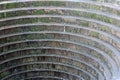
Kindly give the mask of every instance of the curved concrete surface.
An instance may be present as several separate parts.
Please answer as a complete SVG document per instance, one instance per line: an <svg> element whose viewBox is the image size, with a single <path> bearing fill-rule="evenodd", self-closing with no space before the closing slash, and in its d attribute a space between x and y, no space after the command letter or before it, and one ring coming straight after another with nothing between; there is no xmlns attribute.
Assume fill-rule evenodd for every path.
<svg viewBox="0 0 120 80"><path fill-rule="evenodd" d="M17 0L19 1L13 0L1 0L0 3L0 80L21 80L19 79L26 80L120 80L120 1L118 0L60 0Z"/></svg>

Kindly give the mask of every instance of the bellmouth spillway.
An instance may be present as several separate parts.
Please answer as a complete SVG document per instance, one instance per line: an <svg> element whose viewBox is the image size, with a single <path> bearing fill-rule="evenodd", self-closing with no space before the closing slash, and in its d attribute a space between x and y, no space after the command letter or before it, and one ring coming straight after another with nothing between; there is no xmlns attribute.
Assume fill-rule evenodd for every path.
<svg viewBox="0 0 120 80"><path fill-rule="evenodd" d="M120 80L120 0L0 0L0 80Z"/></svg>

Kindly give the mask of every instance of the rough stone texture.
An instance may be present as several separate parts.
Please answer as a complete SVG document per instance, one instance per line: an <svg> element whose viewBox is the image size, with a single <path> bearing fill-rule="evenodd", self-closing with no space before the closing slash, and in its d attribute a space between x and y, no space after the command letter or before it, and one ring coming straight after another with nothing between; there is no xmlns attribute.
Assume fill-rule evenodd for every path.
<svg viewBox="0 0 120 80"><path fill-rule="evenodd" d="M13 0L9 1L10 0L1 0L0 3L0 80L40 80L119 80L120 68L120 14L119 1L107 0L62 0L56 0L52 1L46 0L21 0L17 1Z"/></svg>

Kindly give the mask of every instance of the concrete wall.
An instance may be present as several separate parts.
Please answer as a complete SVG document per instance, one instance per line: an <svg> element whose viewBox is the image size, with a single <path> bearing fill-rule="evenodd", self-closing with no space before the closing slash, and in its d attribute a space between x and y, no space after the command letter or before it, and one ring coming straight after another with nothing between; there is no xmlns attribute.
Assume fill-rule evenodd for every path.
<svg viewBox="0 0 120 80"><path fill-rule="evenodd" d="M7 1L2 0L0 3L0 80L21 80L19 79L28 80L114 80L119 78L120 70L120 9L117 5L112 5L112 3L105 3L94 1L89 1L91 0L85 1L68 1L56 0L52 1L46 0L47 1L35 0L31 0Z"/></svg>

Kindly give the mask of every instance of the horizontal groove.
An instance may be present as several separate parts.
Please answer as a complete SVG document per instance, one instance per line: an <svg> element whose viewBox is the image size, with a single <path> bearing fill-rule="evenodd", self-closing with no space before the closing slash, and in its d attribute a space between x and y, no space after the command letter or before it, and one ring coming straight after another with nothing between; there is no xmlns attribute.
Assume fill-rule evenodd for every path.
<svg viewBox="0 0 120 80"><path fill-rule="evenodd" d="M73 26L75 27L71 26L67 29L72 28L76 28L85 30L92 31L99 34L99 35L103 35L113 40L114 39L116 41L111 42L115 44L117 41L120 45L120 42L118 38L114 37L114 36L104 32L93 29L91 29L79 26ZM10 34L1 36L0 38L3 37L4 39L4 36L12 35L16 34L15 32L14 34ZM66 32L70 32L72 31L67 31L67 30L66 28ZM68 26L69 25L64 26L67 28ZM31 32L32 34L32 31L29 31L29 34ZM79 33L73 32L71 33L75 33L77 34ZM43 32L44 33L44 31L39 32L42 33ZM49 32L50 31L45 31L45 32ZM50 29L51 33L52 31ZM118 47L114 46L115 47L117 48ZM22 32L25 33L27 32ZM37 30L36 32L38 32ZM62 24L62 26L63 26L63 25ZM54 33L54 30L53 31ZM17 34L18 34L19 33L17 33ZM89 35L89 34L88 33L88 35ZM109 41L109 43L110 43L110 42ZM111 43L111 45L112 45L112 44ZM118 50L119 50L120 49L118 49Z"/></svg>
<svg viewBox="0 0 120 80"><path fill-rule="evenodd" d="M80 9L71 8L63 7L24 7L26 8L22 7L24 8L20 8L12 9L4 10L0 11L0 13L4 13L9 12L19 11L24 10L22 11L35 10L43 10L47 9L52 10L58 10L71 11L78 11L76 12L80 11L78 12L83 12L91 14L95 14L100 16L107 17L110 19L113 19L120 20L120 17L116 15L108 14L101 12L98 11L94 12L92 11L94 10ZM77 15L76 13L76 16L79 16L81 14ZM10 17L14 17L16 16L12 16ZM45 10L44 12L46 12ZM69 13L68 15L70 15ZM48 11L48 13L49 13L49 12ZM34 13L33 12L33 14L34 14ZM65 13L64 12L64 14L65 14ZM32 17L32 14L31 15ZM75 14L74 13L74 15L75 15ZM7 18L7 17L6 16L6 18ZM9 18L9 17L8 16L8 18ZM89 17L88 16L88 18L89 18ZM96 19L97 21L97 18ZM3 20L4 20L4 19L3 18Z"/></svg>
<svg viewBox="0 0 120 80"><path fill-rule="evenodd" d="M49 76L37 76L33 77L25 78L25 80L31 80L35 79L33 80L38 79L50 79L55 80L53 79L62 80L67 80L69 79L65 79L61 77Z"/></svg>
<svg viewBox="0 0 120 80"><path fill-rule="evenodd" d="M113 47L111 46L111 50L115 51L116 52L115 50L113 50ZM73 27L73 26L70 26L70 25L66 25L67 26ZM45 32L39 32L39 33L45 33ZM98 42L99 41L100 44L100 41L99 40L96 40ZM74 27L79 27L79 26L74 26ZM92 40L90 37L88 39ZM60 25L60 26L64 26L64 25ZM30 34L30 32L28 32ZM14 34L12 34L14 36ZM9 38L10 36L8 36ZM86 38L87 36L85 36ZM104 43L105 45L106 43ZM109 46L108 47L110 48ZM81 27L80 27L81 28ZM86 28L85 28L86 29ZM24 32L25 33L25 32ZM31 32L32 33L32 32ZM47 32L48 33L48 32ZM49 32L50 33L50 32ZM17 33L18 34L18 33ZM107 36L107 35L106 36ZM2 36L1 36L2 37ZM4 38L4 37L3 37ZM94 39L95 40L95 39ZM118 40L119 41L119 40ZM103 42L102 43L103 43ZM119 52L118 53L119 53Z"/></svg>
<svg viewBox="0 0 120 80"><path fill-rule="evenodd" d="M89 47L90 49L92 49L98 52L98 53L100 52L101 54L104 54L104 57L105 57L105 53L103 53L103 52L98 50L98 49L95 49L96 48L90 47L90 46L86 46L86 47ZM74 43L73 41L72 43L76 44L77 45L85 46L85 45L82 44L82 45L78 43ZM111 60L110 62L112 62L112 60L110 59L109 60ZM64 41L62 41L63 43ZM106 56L108 58L108 56ZM117 71L116 69L115 71ZM113 66L113 65L110 65ZM54 41L54 42L56 42ZM52 40L53 41L53 40ZM60 41L61 42L61 41ZM69 42L69 41L68 41ZM70 42L71 43L71 42ZM114 62L113 62L114 63Z"/></svg>
<svg viewBox="0 0 120 80"><path fill-rule="evenodd" d="M31 80L43 79L49 79L48 77L54 78L62 80L62 79L67 80L112 80L119 76L120 70L120 57L119 59L120 53L120 22L119 24L120 18L120 2L114 1L109 1L109 0L105 2L94 0L64 0L21 0L17 1L13 0L12 1L6 0L1 0L0 5L1 9L0 10L0 80L8 80L16 79L24 77L25 80ZM55 76L54 73L58 73L64 76L59 75ZM48 63L51 66L46 67ZM56 68L60 66L60 70ZM56 67L54 69L52 64ZM40 74L44 72L46 74ZM43 29L38 29L38 27ZM15 72L14 70L18 70ZM52 74L48 73L52 72ZM35 74L36 76L32 75Z"/></svg>
<svg viewBox="0 0 120 80"><path fill-rule="evenodd" d="M17 60L17 59L21 59L26 57L27 58L28 57L30 58L30 57L35 57L36 56L36 57L42 57L42 56L46 56L46 57L59 57L59 58L72 59L74 60L74 58L71 57L66 57L66 56L59 56L59 55L50 55L50 56L48 56L47 54L46 55L31 55L31 56L21 56L21 57L17 57L10 60L10 59L8 61L11 61L11 60ZM6 68L0 71L0 73L11 68L18 67L18 66L11 66L12 67ZM98 71L96 67L95 69L100 75L103 75ZM31 63L39 63L39 62L32 62L30 63L31 64ZM85 63L87 65L87 63L83 61L82 61L82 63ZM49 63L56 63L56 62L49 62ZM75 60L80 61L81 60L75 59ZM43 63L46 63L46 62L43 62ZM61 63L61 64L64 64L64 63ZM74 65L73 66L71 65L72 68ZM79 69L79 68L76 68L76 69ZM27 64L26 62L25 64ZM29 63L28 63L29 64ZM67 64L66 64L67 65ZM89 66L89 65L88 65ZM91 65L92 66L92 65ZM92 67L93 68L93 67Z"/></svg>
<svg viewBox="0 0 120 80"><path fill-rule="evenodd" d="M32 80L36 79L40 79L38 80L43 79L48 79L52 80L50 79L55 80L53 79L62 80L67 80L69 79L65 79L61 77L49 76L37 76L33 77L29 77L24 79L26 80L30 80L34 79ZM82 80L84 80L83 78Z"/></svg>
<svg viewBox="0 0 120 80"><path fill-rule="evenodd" d="M62 41L63 40L51 39L48 39L44 40L33 40L21 41L15 42L12 44L10 46L14 44L20 44L28 42L34 42L32 43L37 42L41 42L39 43L44 42L49 42L47 41L52 42L57 42L55 43L60 42L67 44L69 43L70 44L74 44L80 46L81 46L92 49L98 52L98 53L101 52L103 53L103 51L98 51L100 50L96 48L91 46L80 43L70 41L66 40ZM37 47L35 46L30 46L33 47ZM43 46L45 45L40 45ZM2 54L5 52L1 53ZM28 47L30 47L29 45ZM65 47L65 46L64 45L64 47ZM21 48L21 47L20 46L20 48ZM69 47L68 46L68 48L69 48ZM16 49L17 49L17 48L16 47ZM14 49L13 48L13 50L14 50ZM10 51L11 51L11 50L10 49ZM105 56L105 55L104 54L104 56ZM107 55L106 56L107 58Z"/></svg>
<svg viewBox="0 0 120 80"><path fill-rule="evenodd" d="M7 43L3 45L0 46L1 47L10 46L8 45L17 44L23 42L28 42L41 41L50 41L54 40L57 41L61 41L61 39L40 39L42 40L38 39L33 39L35 40L25 40L14 42ZM111 48L109 47L112 51L113 50L111 46ZM63 40L66 41L68 40ZM71 41L70 39L69 41ZM98 44L99 44L99 43L98 42ZM94 46L93 45L93 47L94 47ZM106 46L105 45L105 47L106 47ZM2 54L2 53L1 52L1 54Z"/></svg>
<svg viewBox="0 0 120 80"><path fill-rule="evenodd" d="M71 60L73 60L74 63L74 61L78 63L79 63L83 64L82 63L88 67L96 73L101 75L102 71L100 74L100 71L96 70L92 65L88 65L86 62L75 59L68 57L55 55L48 55L50 56L45 55L41 55L41 56L37 55L32 55L34 56L27 56L19 57L15 59L15 57L13 61L16 60L25 58L36 57L43 57L43 56L46 57L50 57L55 58L53 57L57 58L64 59L68 60L66 59ZM94 76L95 78L95 75L90 72L88 72L88 74L90 74ZM72 65L68 64L71 65L68 67L72 67L75 66L75 65L70 64ZM82 68L81 69L83 70L87 73L87 71ZM78 69L80 68L76 68L74 69ZM76 66L78 67L79 67L81 66ZM54 63L53 61L52 63ZM65 64L64 62L63 64ZM34 62L33 61L33 63L34 63ZM67 64L67 63L66 62L66 64Z"/></svg>
<svg viewBox="0 0 120 80"><path fill-rule="evenodd" d="M9 20L7 21L12 20L22 19L33 18L51 18L49 17L54 18L56 18L69 19L69 18L72 19L70 18L75 19L82 20L90 22L98 23L99 24L104 25L108 27L113 28L120 31L119 26L116 26L112 24L106 23L105 22L93 19L90 19L82 17L71 16L57 15L28 15L24 16L18 16L9 18L1 19L0 21L3 22L1 21L5 21Z"/></svg>
<svg viewBox="0 0 120 80"><path fill-rule="evenodd" d="M98 42L99 41L99 43L103 44L103 42L100 42L99 40L96 40L89 37L87 38L87 36L80 36L80 35L77 35L75 34L75 36L80 36L81 37L87 38L89 40L90 39L91 40L92 39L94 41ZM107 46L108 44L104 43L104 44L106 44L105 46L111 49L111 50L113 50L114 52L117 53L117 51L115 51L115 49L112 47L110 48L110 46ZM51 33L51 32L45 32L45 33ZM29 40L25 40L25 41L29 41ZM39 32L39 33L42 33L42 32ZM58 33L58 32L55 32L55 33ZM33 32L34 34L35 32ZM62 34L64 34L61 32ZM73 35L72 33L71 35ZM20 33L23 34L23 33ZM118 54L115 54L118 55ZM61 34L59 33L59 34ZM68 34L66 33L66 34ZM37 32L36 33L37 33ZM52 32L53 33L53 32ZM65 34L65 33L64 33ZM16 34L15 34L16 35ZM119 52L118 52L119 53ZM2 53L1 53L2 54Z"/></svg>
<svg viewBox="0 0 120 80"><path fill-rule="evenodd" d="M0 19L1 23L2 21L10 21L10 20L25 19L25 18L43 18L43 17L52 17L52 18L64 18L65 19L66 18L80 19L80 17L76 17L76 16L70 16L70 15L68 16L68 15L66 15L64 16L64 15L46 15L44 14L44 15L26 15L26 16L15 16L15 17L11 17L11 18L4 18L4 19ZM99 22L103 22L103 23L106 23L111 25L117 25L115 27L119 27L120 25L119 23L116 23L116 22L112 23L109 20L108 22L105 22L105 19L104 22L102 20L95 19L93 18L92 20L95 20ZM87 18L87 17L84 17L84 18ZM1 24L2 26L5 26ZM88 17L89 20L90 18ZM97 14L98 17L98 14ZM109 18L110 19L110 17ZM39 21L39 19L38 20ZM103 16L103 15L102 15ZM101 17L102 18L102 17ZM113 21L113 20L112 21ZM119 20L118 20L119 21ZM110 23L109 22L110 22ZM111 24L110 23L111 23ZM113 26L112 27L113 27Z"/></svg>
<svg viewBox="0 0 120 80"><path fill-rule="evenodd" d="M80 53L72 52L72 51L69 51L70 52L74 53L74 54L78 54L78 55L84 55L86 59L87 57L93 60L95 60L89 56L84 55L84 52L80 52ZM1 64L7 62L7 61L11 61L11 60L17 59L17 56L12 57L14 57L9 59L8 57L6 60L4 59L4 61L1 60L2 61ZM41 55L46 55L47 56L49 53L46 54L40 53L41 55L35 54L33 55L33 54L31 56L36 56L36 55L41 56ZM70 56L69 54L68 57L72 57L75 58L75 56ZM63 56L64 57L65 55L63 54L63 55L60 55L60 54L58 56ZM62 51L66 52L65 50L60 49ZM80 58L82 58L82 57L76 58L77 59L79 60ZM52 52L50 56L54 54ZM24 55L24 56L30 56L30 55ZM2 55L5 56L5 55L7 56L6 54ZM20 50L20 51L24 51L24 50ZM17 51L17 54L19 51ZM22 57L19 55L19 57ZM98 62L101 63L101 62ZM9 55L10 53L8 55ZM68 52L68 51L67 51ZM72 54L71 54L72 55ZM84 60L84 59L83 59ZM81 60L82 61L82 60ZM88 62L89 62L89 61ZM102 64L101 65L102 65Z"/></svg>
<svg viewBox="0 0 120 80"><path fill-rule="evenodd" d="M72 28L85 29L83 30L93 31L98 33L102 35L104 35L111 38L112 39L113 39L120 43L119 39L116 37L110 34L106 33L102 31L97 30L89 28L78 26L74 26L70 25L72 26L68 25L61 25L63 28L63 26L67 28L67 27ZM12 34L10 34L2 35L0 38L4 38L5 35L6 37L10 35L14 35L14 33ZM43 32L43 33L47 31L42 31L41 30L41 34ZM29 33L31 32L32 34L32 31L27 32ZM64 31L67 32L69 31ZM25 33L26 33L26 32L22 32ZM36 32L38 32L37 30ZM53 32L55 32L54 30ZM76 33L75 31L74 33ZM66 30L67 30L67 29L66 28ZM48 32L49 32L49 31L48 30ZM19 33L17 33L17 34L18 34ZM15 34L16 34L16 33L15 33Z"/></svg>
<svg viewBox="0 0 120 80"><path fill-rule="evenodd" d="M81 27L79 27L79 28L88 30L98 32L100 34L104 34L105 36L110 37L110 38L115 40L116 41L120 43L119 39L113 36L103 32L96 30L87 28ZM1 35L1 37L2 37L2 36ZM116 46L115 45L115 47L116 47Z"/></svg>
<svg viewBox="0 0 120 80"><path fill-rule="evenodd" d="M91 30L93 30L95 29L87 28L79 26L76 25L75 27L80 28ZM66 26L75 26L71 24L72 25L66 24L63 25ZM103 32L99 31L101 34L106 34ZM45 18L46 15L42 15L38 17L44 16ZM4 29L8 29L6 28L1 28ZM55 17L53 15L50 16ZM34 17L37 16L36 14ZM118 38L113 37L116 39ZM30 16L29 14L28 18ZM41 25L43 25L42 23ZM10 28L9 26L8 28ZM99 30L95 30L97 31ZM27 17L27 16L26 15L26 17ZM48 17L49 16L47 16L47 17ZM56 24L57 26L57 23ZM37 25L37 24L36 23L36 25ZM40 25L40 24L39 23L39 25ZM25 25L24 24L24 26L25 26ZM12 27L12 26L11 25L11 27ZM115 36L116 36L116 35L115 34ZM119 40L118 39L118 41L119 41Z"/></svg>
<svg viewBox="0 0 120 80"><path fill-rule="evenodd" d="M113 50L114 52L118 52L113 48L111 46L111 50ZM2 44L1 48L3 46ZM27 39L27 41L28 41L28 40ZM110 48L110 47L109 46L109 48Z"/></svg>
<svg viewBox="0 0 120 80"><path fill-rule="evenodd" d="M41 23L43 24L39 23L33 23L31 24L24 24L16 25L8 26L0 27L0 31L8 29L21 28L29 26L31 27L34 26L53 26L51 25L56 26L64 26L75 27L79 28L80 27L85 27L81 25L72 24L60 23L53 23L55 24L51 23ZM115 27L113 27L105 26L109 29L114 29L117 33L119 30L119 29ZM104 30L97 29L93 27L93 28L90 27L90 29L95 29L98 30L108 33L107 31L103 31ZM112 32L108 34L113 34L115 37L116 35L115 36ZM89 28L88 26L87 28ZM101 27L102 27L102 26L101 25Z"/></svg>
<svg viewBox="0 0 120 80"><path fill-rule="evenodd" d="M120 40L115 40L118 41ZM112 39L114 39L113 37ZM116 39L117 39L117 38L116 37ZM115 42L115 44L116 44L116 43ZM116 46L115 45L115 47L116 47ZM118 47L118 49L119 49L119 48Z"/></svg>
<svg viewBox="0 0 120 80"><path fill-rule="evenodd" d="M63 26L76 26L76 27L79 27L79 25L76 25L76 24L66 24L66 23L43 23L41 24L41 23L23 24L21 25L20 23L19 25L12 25L12 26L3 26L3 27L0 27L0 30L4 30L4 29L10 29L10 28L14 28L14 27L23 27L23 26L28 26L29 25L29 26L34 26L34 25L37 26L37 25L63 25ZM112 29L108 31L116 30L114 32L118 32L119 33L120 29L119 28L112 25L108 25L108 24L106 25L106 23L95 22L95 20L94 21L90 19L83 18L82 16L80 20L87 21L90 23L90 22L97 23L97 25L103 25L106 26L108 29ZM109 32L110 35L112 33L114 35L114 33L111 32L111 33ZM119 35L115 35L115 36L119 37ZM97 29L98 31L99 29ZM102 26L101 26L102 27ZM93 27L94 28L94 27ZM99 27L98 28L99 28ZM104 28L104 27L103 27ZM96 29L96 28L95 28ZM108 33L108 32L107 32Z"/></svg>
<svg viewBox="0 0 120 80"><path fill-rule="evenodd" d="M108 11L110 12L108 13L112 13L112 11L109 11L110 10L108 9L106 8L111 8L109 9L111 10L115 9L115 10L119 11L120 9L118 6L111 6L110 4L100 3L96 3L91 1L87 1L81 0L83 1L79 0L81 1L69 1L71 0L67 1L63 1L65 0L59 1L61 0L57 1L57 0L53 2L61 2L68 3L72 3L76 4L81 3L89 5L89 9L90 8L92 8L90 6L94 6L99 7L103 6L101 7L107 9L106 11ZM27 5L28 1L6 1L7 2L1 2L0 5L4 5L14 3L18 3L16 4L20 3L24 3L25 2ZM42 2L38 0L33 0L35 1L29 1L30 2ZM99 9L97 9L93 7L94 10L98 10L102 11L102 10L98 8ZM51 2L47 0L48 1L41 1L44 2ZM116 14L114 11L113 14ZM86 8L88 7L83 7ZM105 12L104 9L103 11ZM70 7L70 6L69 5L69 7Z"/></svg>
<svg viewBox="0 0 120 80"><path fill-rule="evenodd" d="M55 58L66 59L67 60L68 59L68 60L73 60L73 62L81 63L84 64L84 66L86 66L89 67L91 70L94 70L94 72L98 73L96 71L95 68L92 65L87 64L86 62L82 61L70 57L66 57L66 56L50 55L48 56L48 55L32 55L32 56L22 56L22 57L17 57L10 60L6 62L14 61L14 60L20 60L20 59L24 59L24 58L30 58L30 57L43 57L44 56L44 57L53 57L53 58L55 57ZM87 73L87 70L85 70L79 66L76 66L77 68L74 68L79 70L80 69L83 70L83 72L86 72L86 74L92 75L90 72ZM76 65L71 65L69 63L70 67L72 67ZM64 62L63 64L65 64ZM95 75L93 75L95 77ZM54 62L51 62L54 63ZM15 59L13 60L13 59ZM33 62L34 63L34 62ZM3 64L2 64L3 65ZM80 67L80 68L79 67Z"/></svg>
<svg viewBox="0 0 120 80"><path fill-rule="evenodd" d="M22 16L21 18L25 18L26 17L26 18L32 18L32 17L36 17L37 18L37 17L52 17L52 18L57 18L58 17L58 18L68 18L69 19L69 18L73 18L73 19L75 18L76 20L78 17L73 17L73 16L70 17L70 16L68 17L68 16L65 16L66 17L55 15L54 17L53 15L39 15L39 16L38 15L35 15L35 16ZM111 38L117 41L117 42L120 42L119 40L116 40L117 38L114 37L114 38ZM102 33L104 33L105 36L105 33L103 32ZM110 38L111 36L109 36ZM20 17L19 18L20 19ZM84 18L83 19L84 20ZM96 30L96 31L98 31ZM89 28L88 28L89 29ZM119 30L120 30L120 29ZM108 36L108 35L107 36ZM115 39L114 38L115 38Z"/></svg>
<svg viewBox="0 0 120 80"><path fill-rule="evenodd" d="M78 66L73 65L70 63L63 63L62 61L60 62L56 62L58 61L54 62L48 61L50 62L46 61L37 62L39 61L35 62L31 62L22 64L17 65L19 64L11 66L0 71L0 73L1 73L10 69L14 68L25 65L34 64L34 63L39 64L45 64L50 63L51 64L55 64L59 63L59 64L67 66L72 67L79 70L83 70L83 72L87 72L88 71L81 68ZM90 69L94 70L94 72L99 74L102 75L104 74L100 74L102 73L96 69L98 68L94 68L91 64L87 64L86 62L75 59L71 58L72 57L68 58L70 57L58 56L58 55L55 57L55 55L51 55L49 56L51 57L57 58L64 59L68 60L66 59L71 60L75 60L73 61L78 62L84 65L84 66L87 65L87 67L92 68ZM41 56L37 55L32 55L34 56L25 56L16 58L15 60L25 59L26 58L37 57L41 57L42 59L43 56L46 57L50 57L48 56L42 55ZM87 73L91 75L93 75L89 73L91 72Z"/></svg>
<svg viewBox="0 0 120 80"><path fill-rule="evenodd" d="M25 80L36 79L52 79L55 80L53 79L62 80L67 80L69 79L65 79L61 77L49 76L37 76L33 77L25 78ZM82 78L82 80L83 80L83 79Z"/></svg>
<svg viewBox="0 0 120 80"><path fill-rule="evenodd" d="M84 70L74 66L71 66L70 64L61 63L61 62L31 62L31 63L27 63L27 64L26 63L23 64L22 65L20 64L19 66L17 65L17 66L14 66L14 69L17 69L17 67L23 67L29 65L41 64L41 65L44 65L44 64L47 65L47 64L51 64L52 65L53 64L53 65L58 65L61 66L61 69L58 69L58 70L65 70L66 72L68 73L69 69L72 68L73 72L77 71L84 72L86 75L89 75L90 77L93 78L93 75L89 73L87 73L87 71ZM43 69L49 69L49 68L44 68L42 67ZM66 68L68 68L68 71L66 71ZM18 72L20 72L25 70L22 70ZM53 68L53 69L56 69L57 70L56 68ZM73 74L76 74L77 75L77 74L76 74L77 72ZM72 73L72 72L69 72L69 73ZM64 68L65 66L66 68ZM36 70L37 68L35 68ZM17 73L16 71L15 73ZM13 67L12 67L13 68ZM62 67L63 67L63 68ZM34 68L33 68L34 69ZM40 68L41 69L41 68ZM52 68L51 68L52 69ZM64 68L64 69L63 69Z"/></svg>
<svg viewBox="0 0 120 80"><path fill-rule="evenodd" d="M30 41L28 40L24 42ZM43 41L44 41L44 40L43 39ZM52 40L51 39L51 41L52 41ZM76 42L76 44L77 44L77 43ZM1 52L1 54L2 54L2 53Z"/></svg>
<svg viewBox="0 0 120 80"><path fill-rule="evenodd" d="M112 39L116 40L117 42L119 42L118 38L113 36L113 38ZM100 32L105 35L108 36L108 34L105 33L100 31L99 32ZM91 31L91 30L94 30L94 29L85 28L83 27L84 29L87 29ZM68 26L65 23L64 26ZM109 35L110 38L112 35ZM75 27L79 27L79 26L75 26ZM95 31L98 31L98 30L95 30ZM82 27L81 27L82 28ZM119 29L118 30L119 30ZM115 38L115 39L114 38Z"/></svg>
<svg viewBox="0 0 120 80"><path fill-rule="evenodd" d="M64 51L69 51L75 53L81 54L87 57L89 57L94 60L100 63L102 66L106 67L105 65L103 65L103 63L101 63L101 61L91 56L91 55L89 55L83 52L78 52L70 49L64 49L64 48L54 48L54 47L41 47L41 48L24 48L25 49L15 50L14 52L16 52L16 51L31 50L31 49L37 50L37 49L56 49L56 50L62 50L63 51L64 50ZM12 52L9 52L9 54ZM109 71L106 71L109 72ZM96 68L98 68L96 67ZM107 70L107 68L106 69ZM95 66L94 66L95 67ZM108 74L108 73L107 74Z"/></svg>
<svg viewBox="0 0 120 80"><path fill-rule="evenodd" d="M80 78L80 76L74 75L74 74L63 71L55 70L56 69L51 70L47 69L49 70L45 69L46 70L42 69L43 70L38 69L36 70L32 70L24 71L14 74L12 74L8 76L3 78L2 80L4 80L15 75L24 73L29 72L33 71L32 72L45 71L51 71L64 73L68 74L72 76L74 76L78 78Z"/></svg>

